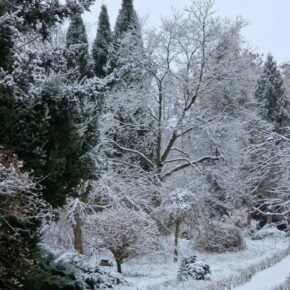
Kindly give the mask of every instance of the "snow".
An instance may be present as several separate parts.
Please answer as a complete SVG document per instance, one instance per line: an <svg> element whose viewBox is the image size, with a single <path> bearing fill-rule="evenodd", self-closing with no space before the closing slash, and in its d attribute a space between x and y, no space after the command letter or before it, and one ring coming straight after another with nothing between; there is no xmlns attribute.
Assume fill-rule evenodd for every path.
<svg viewBox="0 0 290 290"><path fill-rule="evenodd" d="M193 289L203 289L206 287L211 287L212 283L225 280L233 276L239 276L245 270L251 266L259 263L268 258L285 250L288 246L288 238L267 238L263 240L252 240L246 237L246 242L247 248L243 251L214 254L204 253L193 250L189 241L180 239L180 255L178 264L173 262L173 236L163 240L163 253L157 255L141 259L136 259L123 263L123 276L130 284L130 286L117 286L115 290L176 290ZM195 254L199 260L200 259L210 266L211 273L209 281L199 281L191 280L183 282L177 281L177 274L181 259ZM172 255L167 254L172 252ZM112 270L115 271L115 266Z"/></svg>
<svg viewBox="0 0 290 290"><path fill-rule="evenodd" d="M284 282L288 277L290 273L290 255L284 259L280 262L269 268L262 271L258 273L249 281L243 285L236 288L234 289L239 290L270 290Z"/></svg>

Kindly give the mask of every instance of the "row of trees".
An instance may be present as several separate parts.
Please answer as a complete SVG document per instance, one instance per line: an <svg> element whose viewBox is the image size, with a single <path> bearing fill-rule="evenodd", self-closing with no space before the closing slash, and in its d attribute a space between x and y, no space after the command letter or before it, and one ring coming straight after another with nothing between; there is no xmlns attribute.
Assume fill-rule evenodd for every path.
<svg viewBox="0 0 290 290"><path fill-rule="evenodd" d="M288 124L289 117L287 96L281 75L272 57L269 56L263 68L259 56L244 48L240 33L245 24L241 18L233 22L216 18L213 13L213 5L211 1L193 3L184 14L177 14L169 19L164 19L159 31L146 31L141 34L140 25L131 1L123 1L114 32L111 32L106 8L102 6L96 39L93 48L93 55L95 66L102 58L103 79L117 77L105 94L101 126L101 139L102 155L106 165L106 169L92 191L89 207L93 206L97 210L118 205L137 209L153 216L161 210L177 187L185 188L193 197L193 205L188 206L188 213L183 213L175 220L176 246L176 254L180 224L189 218L191 210L201 201L209 201L211 217L239 206L253 206L257 197L265 196L269 186L263 186L263 182L274 184L273 179L262 175L257 169L256 160L260 160L258 129L270 133L275 130L281 133ZM186 205L181 198L180 210ZM175 214L171 213L169 218L174 219Z"/></svg>
<svg viewBox="0 0 290 290"><path fill-rule="evenodd" d="M186 217L190 218L190 211L202 201L208 201L210 216L216 216L241 206L252 207L258 200L271 197L281 183L273 157L276 153L272 151L265 155L265 151L269 150L268 136L279 134L285 137L286 128L289 124L289 111L288 98L280 71L270 54L263 65L260 57L244 47L241 35L241 30L245 24L239 17L236 21L222 20L214 16L212 1L196 1L183 13L178 13L168 19L164 19L159 30L143 32L143 45L129 46L140 31L136 28L131 30L123 39L125 55L120 54L130 68L130 73L111 89L106 96L101 132L108 167L99 184L111 190L98 191L103 201L110 203L118 202L153 214L161 208L177 187L185 188L194 196L193 201L197 200L184 217L178 217L175 221L176 247L179 233L179 226ZM281 156L278 171L285 172L287 167ZM110 72L110 54L106 66ZM114 51L114 39L109 50ZM187 207L187 200L179 208ZM257 132L264 132L262 138ZM170 219L174 219L173 212Z"/></svg>
<svg viewBox="0 0 290 290"><path fill-rule="evenodd" d="M1 49L0 72L0 143L10 155L15 154L24 162L19 167L17 159L7 158L7 164L1 151L0 202L1 206L0 225L1 262L0 289L32 289L49 287L50 280L57 284L60 279L44 267L36 254L37 244L41 239L39 232L42 224L51 219L50 206L57 207L63 206L69 196L74 197L84 196L87 191L86 181L96 178L99 174L97 158L97 146L99 138L97 129L101 105L101 94L104 84L92 76L84 55L88 48L85 44L86 38L74 37L73 32L68 32L65 43L57 31L59 26L66 18L71 18L74 25L79 25L76 20L78 15L87 10L94 1L67 1L61 5L58 1L23 1L13 0L0 2L0 45ZM30 171L30 175L23 172Z"/></svg>
<svg viewBox="0 0 290 290"><path fill-rule="evenodd" d="M41 192L45 201L55 208L60 208L58 220L49 226L56 234L61 227L63 237L66 225L74 248L82 253L87 253L92 232L100 236L116 258L119 272L122 260L155 249L158 232L155 223L162 229L165 220L175 227L175 261L178 255L178 239L184 222L195 223L201 231L201 223L241 205L251 206L256 198L274 198L286 207L289 198L287 193L288 167L285 157L287 153L289 116L288 100L279 69L270 55L262 68L261 59L243 46L241 31L245 24L241 18L231 21L214 16L212 1L195 1L185 11L163 20L159 29L143 31L131 0L124 0L112 32L106 6L102 6L95 40L90 54L85 27L81 15L94 1L68 1L62 5L55 1L45 2L33 1L27 5L21 1L13 0L0 3L0 144L23 159L23 169L30 172L39 184L38 190L31 182L31 190ZM0 187L0 203L10 207L5 198L13 193L9 188L5 191ZM70 17L70 24L65 37L58 24ZM37 233L41 216L30 223L33 235ZM209 214L204 219L199 207L206 202ZM53 245L57 240L48 233L45 239ZM12 282L3 278L1 282L5 286ZM124 227L128 229L126 238L122 232ZM28 190L33 200L39 200ZM7 219L1 211L1 221ZM0 182L8 180L6 174ZM1 229L8 223L1 223Z"/></svg>

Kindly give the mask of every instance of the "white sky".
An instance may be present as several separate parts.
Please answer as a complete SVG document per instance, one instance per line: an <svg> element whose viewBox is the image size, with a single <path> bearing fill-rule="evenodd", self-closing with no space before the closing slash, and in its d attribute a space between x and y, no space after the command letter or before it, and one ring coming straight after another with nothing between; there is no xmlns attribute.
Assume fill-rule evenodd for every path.
<svg viewBox="0 0 290 290"><path fill-rule="evenodd" d="M250 23L247 27L243 29L243 34L244 38L249 44L251 48L260 53L266 54L270 51L279 63L290 61L290 0L215 0L216 6L217 14L221 16L226 16L230 18L234 18L239 14ZM148 16L147 22L149 26L159 26L161 16L170 15L172 7L182 10L185 7L190 5L191 0L135 0L134 5L139 17L143 18ZM114 27L114 23L118 12L121 6L121 0L96 0L96 4L91 8L91 12L84 15L84 20L89 28L89 36L92 40L95 36L97 22L101 4L103 3L107 6L112 28Z"/></svg>

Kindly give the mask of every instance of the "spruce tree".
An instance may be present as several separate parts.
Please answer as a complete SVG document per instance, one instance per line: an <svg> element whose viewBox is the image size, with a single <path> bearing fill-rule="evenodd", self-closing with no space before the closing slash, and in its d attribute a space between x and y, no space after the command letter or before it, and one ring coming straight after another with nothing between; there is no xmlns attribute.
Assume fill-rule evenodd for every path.
<svg viewBox="0 0 290 290"><path fill-rule="evenodd" d="M72 71L70 75L72 80L81 80L85 77L90 76L90 66L89 55L88 46L89 48L88 41L85 26L82 19L81 14L77 14L71 17L71 21L68 29L66 37L67 57L67 68Z"/></svg>
<svg viewBox="0 0 290 290"><path fill-rule="evenodd" d="M257 84L257 88L255 94L256 99L259 103L260 111L261 115L264 119L273 123L276 129L280 129L288 125L289 125L289 105L286 91L283 84L283 80L281 75L274 60L272 55L268 55L264 67L262 74Z"/></svg>
<svg viewBox="0 0 290 290"><path fill-rule="evenodd" d="M109 18L106 6L102 5L98 23L97 34L93 45L92 54L94 62L94 67L95 75L98 77L102 77L106 76L106 67L109 55L109 50L111 45L112 39L112 37L110 25Z"/></svg>

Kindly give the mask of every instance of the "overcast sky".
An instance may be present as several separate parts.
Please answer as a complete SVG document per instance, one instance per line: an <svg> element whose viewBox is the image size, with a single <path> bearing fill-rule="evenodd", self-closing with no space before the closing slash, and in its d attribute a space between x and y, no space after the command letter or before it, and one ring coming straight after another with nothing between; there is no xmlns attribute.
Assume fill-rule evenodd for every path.
<svg viewBox="0 0 290 290"><path fill-rule="evenodd" d="M266 54L270 51L279 63L290 61L290 0L215 0L217 15L234 18L239 14L249 21L249 25L242 30L244 38L249 44L251 48L260 53ZM179 9L189 6L192 0L134 0L134 6L140 18L148 16L147 22L149 26L159 26L161 16L171 15L172 7ZM89 35L91 39L95 37L97 22L101 4L107 5L108 10L112 27L114 27L114 23L118 12L121 6L121 0L96 0L96 4L92 7L91 12L84 15L84 19L89 29Z"/></svg>

